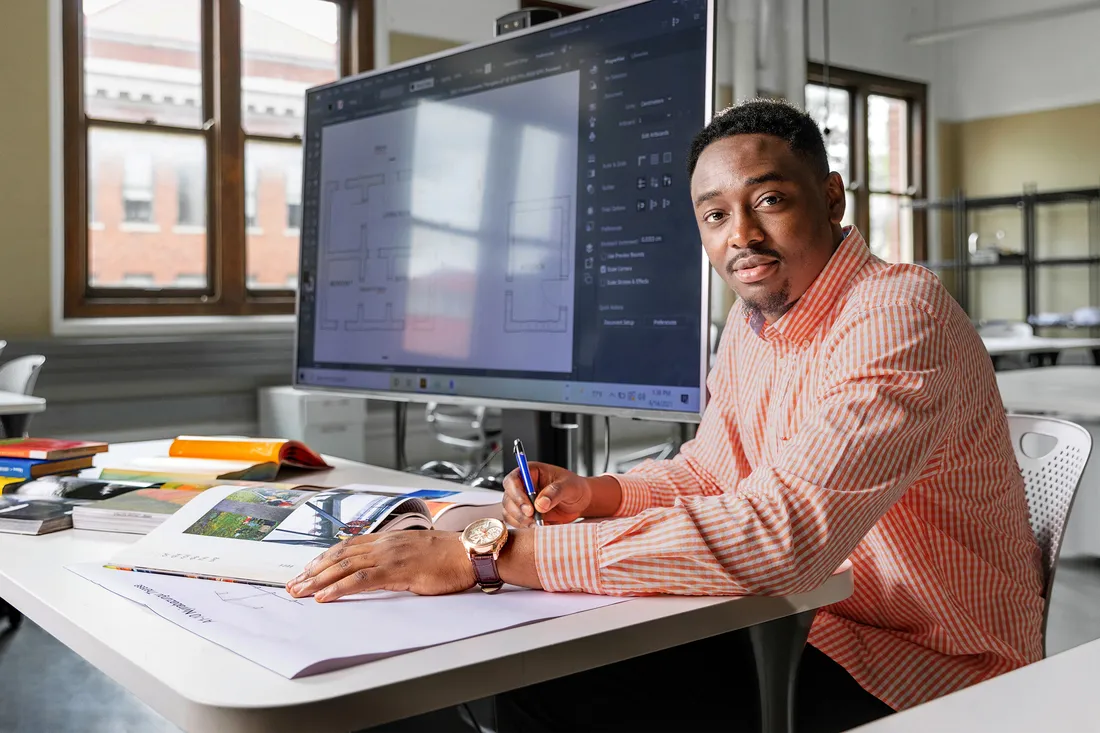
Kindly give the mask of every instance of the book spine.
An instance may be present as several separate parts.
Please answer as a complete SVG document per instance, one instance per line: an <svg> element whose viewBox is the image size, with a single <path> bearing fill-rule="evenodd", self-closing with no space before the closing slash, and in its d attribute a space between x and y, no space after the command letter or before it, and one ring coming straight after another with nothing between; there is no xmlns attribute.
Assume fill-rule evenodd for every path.
<svg viewBox="0 0 1100 733"><path fill-rule="evenodd" d="M29 467L20 465L13 465L0 463L0 477L13 478L31 478Z"/></svg>

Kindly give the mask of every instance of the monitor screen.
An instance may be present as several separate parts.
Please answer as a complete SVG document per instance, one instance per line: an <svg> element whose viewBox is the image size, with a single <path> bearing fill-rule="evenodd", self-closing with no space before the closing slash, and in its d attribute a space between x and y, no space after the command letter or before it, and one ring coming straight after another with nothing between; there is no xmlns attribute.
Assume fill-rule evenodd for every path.
<svg viewBox="0 0 1100 733"><path fill-rule="evenodd" d="M707 346L707 268L693 214L685 165L689 142L712 114L713 0L650 0L573 17L393 68L354 77L307 92L303 211L295 382L298 386L366 391L384 398L492 405L692 420L703 411Z"/></svg>

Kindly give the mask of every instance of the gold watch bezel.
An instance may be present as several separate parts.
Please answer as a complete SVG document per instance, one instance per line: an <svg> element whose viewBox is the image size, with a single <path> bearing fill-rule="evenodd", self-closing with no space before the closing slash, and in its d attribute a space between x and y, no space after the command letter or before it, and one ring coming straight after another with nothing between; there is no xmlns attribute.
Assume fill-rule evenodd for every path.
<svg viewBox="0 0 1100 733"><path fill-rule="evenodd" d="M473 521L462 531L460 539L467 552L472 555L493 555L494 559L498 556L509 537L509 529L503 521L490 517L485 517ZM478 544L468 539L467 534L474 526L486 522L499 525L501 533L496 539L488 543Z"/></svg>

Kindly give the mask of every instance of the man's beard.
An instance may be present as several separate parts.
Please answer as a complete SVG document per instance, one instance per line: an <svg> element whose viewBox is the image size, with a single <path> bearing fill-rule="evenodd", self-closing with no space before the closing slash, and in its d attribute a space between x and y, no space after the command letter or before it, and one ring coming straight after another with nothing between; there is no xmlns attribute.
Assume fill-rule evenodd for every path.
<svg viewBox="0 0 1100 733"><path fill-rule="evenodd" d="M772 320L781 315L790 307L789 303L790 285L789 281L785 281L777 292L765 294L759 297L741 296L743 302L749 309L759 311L765 316ZM760 256L767 257L781 263L783 259L779 252L767 247L754 247L744 251L737 257L727 263L726 270L731 279L736 279L735 267L738 262L752 256Z"/></svg>
<svg viewBox="0 0 1100 733"><path fill-rule="evenodd" d="M789 282L784 282L778 291L763 294L759 297L747 296L741 296L744 305L751 310L756 310L773 320L787 311L790 306L789 302L790 286Z"/></svg>

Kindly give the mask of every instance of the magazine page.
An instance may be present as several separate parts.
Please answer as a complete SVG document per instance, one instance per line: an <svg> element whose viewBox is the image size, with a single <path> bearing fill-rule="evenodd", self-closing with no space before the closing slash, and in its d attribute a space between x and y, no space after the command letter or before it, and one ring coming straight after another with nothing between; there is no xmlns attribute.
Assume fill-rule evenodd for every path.
<svg viewBox="0 0 1100 733"><path fill-rule="evenodd" d="M403 496L383 496L337 490L318 491L259 486L216 486L195 497L157 529L110 560L111 567L276 585L281 585L299 573L322 550L348 538L374 531L394 513L423 515L421 526L430 526L427 508L422 500Z"/></svg>
<svg viewBox="0 0 1100 733"><path fill-rule="evenodd" d="M499 492L480 490L463 491L458 489L411 489L400 487L360 484L352 484L338 487L342 490L372 493L399 493L406 497L422 500L432 519L434 528L444 531L462 531L469 523L482 518L503 519L502 502L503 494Z"/></svg>

